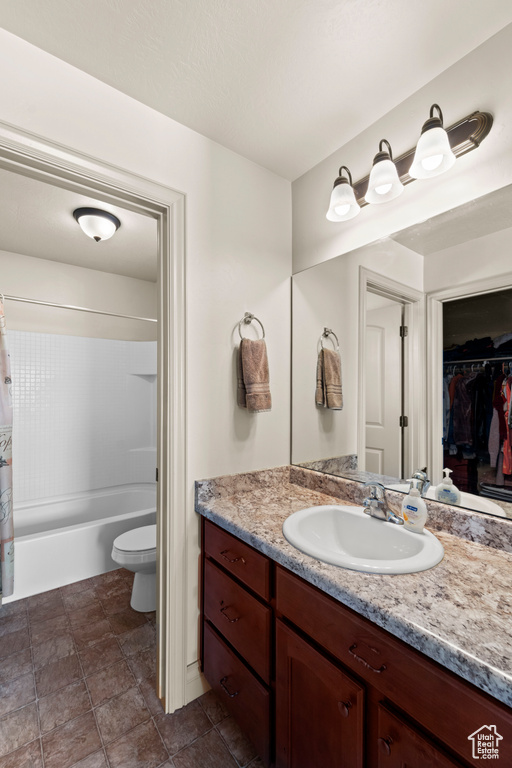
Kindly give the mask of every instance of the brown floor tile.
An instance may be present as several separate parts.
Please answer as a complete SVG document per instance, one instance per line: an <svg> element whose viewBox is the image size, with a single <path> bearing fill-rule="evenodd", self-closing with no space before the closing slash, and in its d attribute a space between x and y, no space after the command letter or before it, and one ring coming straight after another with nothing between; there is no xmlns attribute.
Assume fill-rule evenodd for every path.
<svg viewBox="0 0 512 768"><path fill-rule="evenodd" d="M34 740L39 737L38 721L36 704L32 703L25 707L10 713L0 720L0 755L3 756Z"/></svg>
<svg viewBox="0 0 512 768"><path fill-rule="evenodd" d="M11 654L5 658L0 660L0 684L7 682L27 673L32 671L32 662L30 648L26 648L26 649L18 653Z"/></svg>
<svg viewBox="0 0 512 768"><path fill-rule="evenodd" d="M52 730L85 713L91 709L90 699L84 682L80 681L63 688L48 696L39 699L38 703L40 719L40 725L41 733L45 733Z"/></svg>
<svg viewBox="0 0 512 768"><path fill-rule="evenodd" d="M2 605L0 607L0 620L10 617L21 615L26 615L27 611L27 607L26 600L18 600L11 603Z"/></svg>
<svg viewBox="0 0 512 768"><path fill-rule="evenodd" d="M106 759L105 754L103 750L102 750L89 756L82 760L78 763L74 764L71 768L109 768Z"/></svg>
<svg viewBox="0 0 512 768"><path fill-rule="evenodd" d="M214 729L183 750L173 757L173 761L176 768L239 768L233 758L229 753L221 738Z"/></svg>
<svg viewBox="0 0 512 768"><path fill-rule="evenodd" d="M161 715L155 718L155 722L167 748L171 756L185 747L212 728L212 724L205 714L199 703L195 700L181 709L171 715Z"/></svg>
<svg viewBox="0 0 512 768"><path fill-rule="evenodd" d="M73 654L75 650L74 642L71 634L68 632L61 635L58 635L43 643L36 645L32 648L34 668L38 669L48 664L53 663L60 659Z"/></svg>
<svg viewBox="0 0 512 768"><path fill-rule="evenodd" d="M0 658L4 658L22 650L30 645L29 631L26 627L15 632L7 634L2 638L2 642L0 644Z"/></svg>
<svg viewBox="0 0 512 768"><path fill-rule="evenodd" d="M38 606L46 603L61 596L60 588L55 588L55 589L40 593L26 598L26 604L29 609L34 608Z"/></svg>
<svg viewBox="0 0 512 768"><path fill-rule="evenodd" d="M144 697L146 703L152 715L158 715L164 713L163 707L156 693L156 677L144 680L138 685Z"/></svg>
<svg viewBox="0 0 512 768"><path fill-rule="evenodd" d="M101 641L113 636L113 634L109 623L107 619L101 619L101 620L72 629L72 633L78 648L82 648L91 646Z"/></svg>
<svg viewBox="0 0 512 768"><path fill-rule="evenodd" d="M12 616L4 618L0 618L0 637L7 635L22 629L28 627L28 619L26 614L20 614Z"/></svg>
<svg viewBox="0 0 512 768"><path fill-rule="evenodd" d="M45 768L69 768L101 748L101 742L92 711L80 717L67 723L42 737L44 760Z"/></svg>
<svg viewBox="0 0 512 768"><path fill-rule="evenodd" d="M108 616L116 614L120 612L126 611L131 609L130 603L131 595L131 589L123 585L121 589L116 593L103 596L100 596L100 601L105 612Z"/></svg>
<svg viewBox="0 0 512 768"><path fill-rule="evenodd" d="M49 640L57 635L61 635L65 632L69 630L69 623L67 615L63 614L54 618L31 624L31 630L32 644L35 645L40 644Z"/></svg>
<svg viewBox="0 0 512 768"><path fill-rule="evenodd" d="M0 718L13 710L21 708L35 699L35 695L34 674L31 672L0 686Z"/></svg>
<svg viewBox="0 0 512 768"><path fill-rule="evenodd" d="M87 589L93 587L92 579L86 579L66 585L60 588L60 593L64 600L67 596L78 593Z"/></svg>
<svg viewBox="0 0 512 768"><path fill-rule="evenodd" d="M116 639L112 637L95 645L79 650L79 654L86 677L101 669L125 658Z"/></svg>
<svg viewBox="0 0 512 768"><path fill-rule="evenodd" d="M38 739L3 757L0 757L0 768L42 768L41 744L39 737Z"/></svg>
<svg viewBox="0 0 512 768"><path fill-rule="evenodd" d="M249 768L266 768L266 767L261 758L257 757L256 759L252 761L248 767Z"/></svg>
<svg viewBox="0 0 512 768"><path fill-rule="evenodd" d="M152 721L148 721L138 726L106 747L107 756L112 768L158 768L168 757L167 751L163 744L159 734Z"/></svg>
<svg viewBox="0 0 512 768"><path fill-rule="evenodd" d="M135 573L134 572L124 568L120 568L119 571L121 576L130 586L130 588L133 584Z"/></svg>
<svg viewBox="0 0 512 768"><path fill-rule="evenodd" d="M68 594L63 596L63 602L67 611L69 612L81 609L92 603L96 603L98 599L94 588L91 587L76 593Z"/></svg>
<svg viewBox="0 0 512 768"><path fill-rule="evenodd" d="M96 599L96 601L82 608L68 612L68 617L72 628L80 627L86 624L91 624L105 619L105 615L100 603Z"/></svg>
<svg viewBox="0 0 512 768"><path fill-rule="evenodd" d="M246 766L258 755L252 744L241 730L232 717L229 717L221 722L216 728L220 733L230 752L233 755L240 766Z"/></svg>
<svg viewBox="0 0 512 768"><path fill-rule="evenodd" d="M226 718L229 714L222 702L211 689L201 696L198 700L207 715L214 725L217 724Z"/></svg>
<svg viewBox="0 0 512 768"><path fill-rule="evenodd" d="M152 677L156 675L156 647L151 647L132 656L127 657L128 664L138 683L139 682L149 677Z"/></svg>
<svg viewBox="0 0 512 768"><path fill-rule="evenodd" d="M36 671L35 676L37 692L40 698L48 695L74 682L82 677L81 671L77 655L75 654L63 658Z"/></svg>
<svg viewBox="0 0 512 768"><path fill-rule="evenodd" d="M117 568L102 574L92 577L92 581L95 588L101 587L119 582L123 578L122 573L126 570L124 569Z"/></svg>
<svg viewBox="0 0 512 768"><path fill-rule="evenodd" d="M29 618L31 623L52 619L57 616L64 614L65 610L63 601L59 593L38 604L33 607L29 607Z"/></svg>
<svg viewBox="0 0 512 768"><path fill-rule="evenodd" d="M125 660L113 665L101 670L87 678L87 684L92 700L93 706L97 706L105 701L114 697L122 693L135 686L136 682Z"/></svg>
<svg viewBox="0 0 512 768"><path fill-rule="evenodd" d="M124 611L110 616L109 619L110 623L115 634L120 634L138 627L147 623L145 615L133 610L128 611Z"/></svg>
<svg viewBox="0 0 512 768"><path fill-rule="evenodd" d="M105 744L109 743L136 726L150 718L150 713L145 704L142 696L137 688L133 688L128 691L102 705L95 710L97 720L101 735Z"/></svg>
<svg viewBox="0 0 512 768"><path fill-rule="evenodd" d="M150 647L156 647L156 634L154 629L150 624L146 623L145 624L127 632L118 635L118 639L124 654L130 656L143 650Z"/></svg>

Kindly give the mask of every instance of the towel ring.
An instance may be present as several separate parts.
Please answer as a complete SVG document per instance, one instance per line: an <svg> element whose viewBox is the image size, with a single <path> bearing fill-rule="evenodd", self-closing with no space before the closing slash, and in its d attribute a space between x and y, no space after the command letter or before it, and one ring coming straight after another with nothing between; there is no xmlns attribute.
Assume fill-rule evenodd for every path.
<svg viewBox="0 0 512 768"><path fill-rule="evenodd" d="M253 320L257 322L261 327L263 336L262 337L264 340L265 336L265 331L263 325L259 319L252 313L246 312L243 317L240 321L238 325L239 334L241 339L244 339L241 329L243 323L244 324L249 325Z"/></svg>
<svg viewBox="0 0 512 768"><path fill-rule="evenodd" d="M320 344L322 349L324 348L323 344L323 340L329 337L329 336L333 336L336 341L336 346L335 348L337 352L339 349L339 341L337 336L332 329L325 327L324 326L324 330L320 338Z"/></svg>

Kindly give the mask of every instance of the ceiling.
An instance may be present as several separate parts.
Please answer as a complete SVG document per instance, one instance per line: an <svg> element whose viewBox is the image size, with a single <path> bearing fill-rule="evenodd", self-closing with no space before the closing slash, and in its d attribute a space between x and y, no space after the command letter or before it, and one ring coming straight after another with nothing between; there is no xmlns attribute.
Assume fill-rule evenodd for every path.
<svg viewBox="0 0 512 768"><path fill-rule="evenodd" d="M297 178L512 21L511 0L487 0L484 4L462 0L267 0L51 0L0 0L0 26L170 117L290 180Z"/></svg>
<svg viewBox="0 0 512 768"><path fill-rule="evenodd" d="M11 252L154 282L157 278L157 223L155 219L98 200L94 198L28 177L0 169L0 249ZM98 207L116 215L121 220L121 226L111 239L97 243L84 234L72 216L73 212L77 207Z"/></svg>

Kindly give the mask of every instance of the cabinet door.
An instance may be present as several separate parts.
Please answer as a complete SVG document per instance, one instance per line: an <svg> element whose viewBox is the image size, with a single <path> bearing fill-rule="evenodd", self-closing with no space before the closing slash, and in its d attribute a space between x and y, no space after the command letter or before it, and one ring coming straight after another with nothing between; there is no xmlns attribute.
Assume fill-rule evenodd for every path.
<svg viewBox="0 0 512 768"><path fill-rule="evenodd" d="M428 739L388 709L381 705L378 714L379 732L378 743L378 759L377 768L461 768L461 764L442 752Z"/></svg>
<svg viewBox="0 0 512 768"><path fill-rule="evenodd" d="M277 620L276 629L276 768L363 768L363 743L364 689L337 666L330 661L281 622Z"/></svg>

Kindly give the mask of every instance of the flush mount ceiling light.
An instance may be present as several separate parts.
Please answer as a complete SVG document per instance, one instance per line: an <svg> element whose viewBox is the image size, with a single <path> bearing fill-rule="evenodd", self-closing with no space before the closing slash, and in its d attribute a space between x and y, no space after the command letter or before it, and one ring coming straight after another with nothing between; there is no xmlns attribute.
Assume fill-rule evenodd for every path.
<svg viewBox="0 0 512 768"><path fill-rule="evenodd" d="M409 150L397 158L393 160L389 143L385 140L380 141L379 152L375 158L371 173L354 184L346 166L341 167L332 192L327 217L331 222L342 222L354 217L360 210L356 207L362 208L369 204L387 202L394 199L403 191L403 187L418 178L428 178L439 175L453 166L455 159L477 148L490 132L494 120L490 113L477 111L463 118L446 129L443 128L443 116L439 105L433 104L430 111L430 118L424 124L417 147ZM356 205L354 214L353 201L349 204L348 195L353 190ZM349 174L349 181L341 175L344 168ZM382 150L383 143L387 145L388 152ZM433 116L436 109L439 115ZM418 172L416 158L420 167Z"/></svg>
<svg viewBox="0 0 512 768"><path fill-rule="evenodd" d="M326 215L327 220L337 222L346 221L355 217L360 211L360 205L357 203L352 185L352 177L349 169L345 166L341 166L339 170L338 176L334 183L330 201L329 209ZM346 171L347 177L342 175L342 171Z"/></svg>
<svg viewBox="0 0 512 768"><path fill-rule="evenodd" d="M441 174L448 170L454 165L456 158L452 151L447 133L443 127L443 115L440 107L435 103L430 110L430 117L423 125L420 138L417 145L413 162L409 171L410 176L417 179L430 178ZM434 110L438 111L438 116L434 116Z"/></svg>
<svg viewBox="0 0 512 768"><path fill-rule="evenodd" d="M111 238L120 226L121 224L120 220L112 214L96 208L83 207L76 209L72 214L85 234L97 242Z"/></svg>
<svg viewBox="0 0 512 768"><path fill-rule="evenodd" d="M384 139L379 142L379 152L374 156L373 164L368 183L368 190L365 196L366 203L378 204L387 202L392 200L399 196L403 191L403 185L399 178L396 167L393 161L391 147L388 141ZM383 145L387 145L387 151L383 149Z"/></svg>

